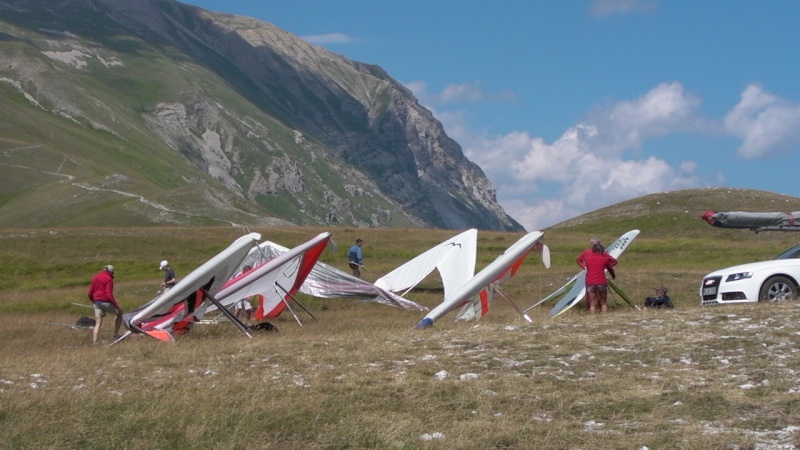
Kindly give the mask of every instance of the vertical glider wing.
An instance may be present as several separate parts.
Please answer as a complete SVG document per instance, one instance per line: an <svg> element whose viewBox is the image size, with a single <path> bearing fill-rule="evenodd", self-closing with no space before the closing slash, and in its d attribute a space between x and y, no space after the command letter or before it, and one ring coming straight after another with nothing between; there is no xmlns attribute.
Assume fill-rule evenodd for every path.
<svg viewBox="0 0 800 450"><path fill-rule="evenodd" d="M322 262L317 261L300 288L300 292L319 298L349 298L368 299L379 303L406 309L427 310L425 307L393 293ZM273 242L265 241L250 252L244 263L254 267L264 262L286 253L289 249Z"/></svg>
<svg viewBox="0 0 800 450"><path fill-rule="evenodd" d="M499 291L498 286L516 274L519 268L527 256L535 247L541 251L543 260L549 267L549 250L545 245L538 242L543 235L541 231L534 231L522 237L489 265L460 286L451 291L445 290L445 297L442 303L428 313L417 325L418 330L432 326L434 322L444 315L460 307L463 309L456 318L463 320L481 317L487 313L492 296L496 293L500 294L520 312L519 308Z"/></svg>
<svg viewBox="0 0 800 450"><path fill-rule="evenodd" d="M585 295L585 279L586 271L582 270L571 279L561 288L546 298L546 300L557 297L556 293L564 291L571 284L571 288L552 309L549 313L549 317L555 317L563 313L581 301ZM618 259L640 232L640 230L632 230L624 234L609 246L606 250L613 258ZM542 303L544 301L540 301L537 305Z"/></svg>
<svg viewBox="0 0 800 450"><path fill-rule="evenodd" d="M473 276L475 269L477 241L477 229L470 229L443 242L414 258L376 281L375 285L383 289L397 293L403 291L403 295L414 287L424 279L435 269L439 271L445 292L452 291L463 285Z"/></svg>
<svg viewBox="0 0 800 450"><path fill-rule="evenodd" d="M203 302L205 295L202 291L213 294L221 288L236 270L251 248L257 244L261 236L257 233L251 233L235 240L230 246L184 277L171 289L134 310L123 315L123 323L130 332L145 332L155 337L164 335L160 333L156 334L151 332L182 329L203 316L207 305Z"/></svg>

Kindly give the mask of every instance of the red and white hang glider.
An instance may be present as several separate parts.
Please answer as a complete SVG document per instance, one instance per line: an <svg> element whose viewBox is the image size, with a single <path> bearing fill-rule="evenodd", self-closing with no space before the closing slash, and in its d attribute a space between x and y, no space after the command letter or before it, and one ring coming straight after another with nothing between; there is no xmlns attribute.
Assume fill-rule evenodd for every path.
<svg viewBox="0 0 800 450"><path fill-rule="evenodd" d="M137 309L123 316L123 322L129 331L123 338L133 333L143 333L165 341L172 340L172 335L185 333L210 310L219 309L246 334L250 336L245 326L228 311L227 307L243 298L255 295L263 295L267 302L259 307L261 311L280 311L298 290L330 239L331 233L323 233L280 256L270 260L247 272L230 279L252 248L257 245L260 235L256 232L238 239L225 250L193 271L177 283L175 287Z"/></svg>

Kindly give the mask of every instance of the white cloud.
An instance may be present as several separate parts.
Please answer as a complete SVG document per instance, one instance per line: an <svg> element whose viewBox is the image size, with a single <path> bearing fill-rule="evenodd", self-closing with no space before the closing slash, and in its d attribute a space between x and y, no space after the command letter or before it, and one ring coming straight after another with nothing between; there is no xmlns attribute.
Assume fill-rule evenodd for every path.
<svg viewBox="0 0 800 450"><path fill-rule="evenodd" d="M701 99L687 92L679 82L660 83L639 98L621 101L591 110L585 120L569 128L555 141L549 142L523 131L514 131L504 135L492 136L472 130L466 123L463 111L434 111L435 116L443 123L449 136L461 144L466 156L481 167L495 186L499 201L509 214L530 230L543 228L595 209L647 194L710 185L725 185L727 176L721 171L700 178L700 166L697 161L687 160L671 163L657 155L643 154L649 141L666 136L689 133L716 137L728 135L743 139L738 153L745 158L765 157L800 143L800 105L776 97L755 84L746 88L739 103L720 121L710 120L700 115ZM481 99L479 85L452 85L446 95L428 92L425 82L407 84L422 103L428 105L443 104L443 99L466 98Z"/></svg>
<svg viewBox="0 0 800 450"><path fill-rule="evenodd" d="M697 112L700 100L686 93L679 83L665 83L657 86L640 98L615 104L608 108L593 111L589 120L571 127L552 144L521 131L491 138L471 134L464 126L453 126L448 117L442 119L451 137L461 143L468 158L481 166L496 186L499 200L506 210L529 230L542 228L588 211L646 194L700 186L696 162L685 161L674 167L664 160L653 156L642 159L631 158L630 154L636 155L647 139L677 132L698 129L702 123Z"/></svg>
<svg viewBox="0 0 800 450"><path fill-rule="evenodd" d="M598 17L604 17L616 14L622 14L634 12L651 12L657 9L657 0L593 0L590 5L590 10L592 15Z"/></svg>
<svg viewBox="0 0 800 450"><path fill-rule="evenodd" d="M316 45L334 44L349 43L355 40L350 36L343 33L328 33L330 34L311 35L301 36L301 40L302 39L311 44Z"/></svg>
<svg viewBox="0 0 800 450"><path fill-rule="evenodd" d="M770 156L781 153L792 147L800 144L800 105L781 99L765 90L757 84L752 84L745 89L741 96L741 100L723 119L724 128L729 134L741 138L743 142L738 151L739 156L746 159L756 159Z"/></svg>

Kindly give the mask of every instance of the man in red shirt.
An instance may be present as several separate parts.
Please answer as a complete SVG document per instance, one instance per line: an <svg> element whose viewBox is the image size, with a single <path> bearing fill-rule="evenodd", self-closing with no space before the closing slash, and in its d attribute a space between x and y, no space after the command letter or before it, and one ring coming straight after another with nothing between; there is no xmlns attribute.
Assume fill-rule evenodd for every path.
<svg viewBox="0 0 800 450"><path fill-rule="evenodd" d="M123 311L119 306L114 296L113 290L114 268L112 265L106 265L92 280L88 293L88 298L93 302L96 323L93 332L93 343L96 344L103 319L107 313L112 313L116 315L114 338L119 337L119 332L121 327Z"/></svg>
<svg viewBox="0 0 800 450"><path fill-rule="evenodd" d="M608 282L604 273L607 269L612 279L615 279L615 272L613 268L617 263L617 260L605 251L605 249L601 244L599 238L594 237L590 240L592 247L584 251L576 258L576 262L581 268L586 270L586 290L587 294L588 310L591 315L597 312L606 312L608 308L607 299Z"/></svg>

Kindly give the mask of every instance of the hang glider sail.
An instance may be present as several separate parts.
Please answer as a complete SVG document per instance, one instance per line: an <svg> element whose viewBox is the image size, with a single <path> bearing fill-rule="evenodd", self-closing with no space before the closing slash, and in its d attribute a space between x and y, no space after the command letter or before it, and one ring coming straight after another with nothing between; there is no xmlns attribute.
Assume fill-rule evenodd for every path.
<svg viewBox="0 0 800 450"><path fill-rule="evenodd" d="M279 316L298 292L317 263L318 259L329 243L332 233L324 232L304 243L263 262L252 269L239 275L232 279L217 293L216 298L221 306L226 307L232 305L242 299L257 296L259 300L255 315L256 320L263 320ZM215 305L207 310L216 310Z"/></svg>
<svg viewBox="0 0 800 450"><path fill-rule="evenodd" d="M434 322L446 314L458 308L462 308L455 320L462 320L477 319L488 313L490 303L495 294L499 294L513 306L527 320L531 321L514 303L499 290L499 285L515 275L530 252L536 248L541 252L544 265L549 268L549 250L546 245L538 242L543 235L541 231L535 231L525 235L485 268L462 284L445 290L443 302L431 311L417 324L416 328L421 329L432 326Z"/></svg>
<svg viewBox="0 0 800 450"><path fill-rule="evenodd" d="M355 298L368 300L405 309L420 310L427 310L427 308L412 301L397 295L390 291L363 280L318 260L300 288L300 292L319 298ZM266 261L277 257L289 251L289 249L273 242L263 241L257 248L253 249L243 263L254 267Z"/></svg>
<svg viewBox="0 0 800 450"><path fill-rule="evenodd" d="M555 317L565 312L581 301L585 295L585 282L586 270L581 270L564 285L551 294L525 310L526 312L535 307L545 302L563 295L549 313L549 317ZM617 260L639 234L641 230L632 230L622 235L606 249L607 252Z"/></svg>
<svg viewBox="0 0 800 450"><path fill-rule="evenodd" d="M230 246L178 281L174 287L136 309L123 315L123 323L128 330L124 338L133 332L144 333L162 340L168 340L172 338L163 333L173 331L180 333L188 330L193 322L197 321L204 315L207 304L204 302L206 295L218 292L235 271L250 249L256 245L261 236L259 233L251 233L235 240Z"/></svg>
<svg viewBox="0 0 800 450"><path fill-rule="evenodd" d="M739 211L729 212L721 212L709 211L702 214L702 219L711 225L719 228L750 229L754 231L800 231L800 211L796 212L743 212Z"/></svg>
<svg viewBox="0 0 800 450"><path fill-rule="evenodd" d="M467 282L473 275L475 270L477 241L477 229L470 229L435 246L380 278L374 283L377 287L404 295L416 286L436 269L440 274L445 292L454 290Z"/></svg>

